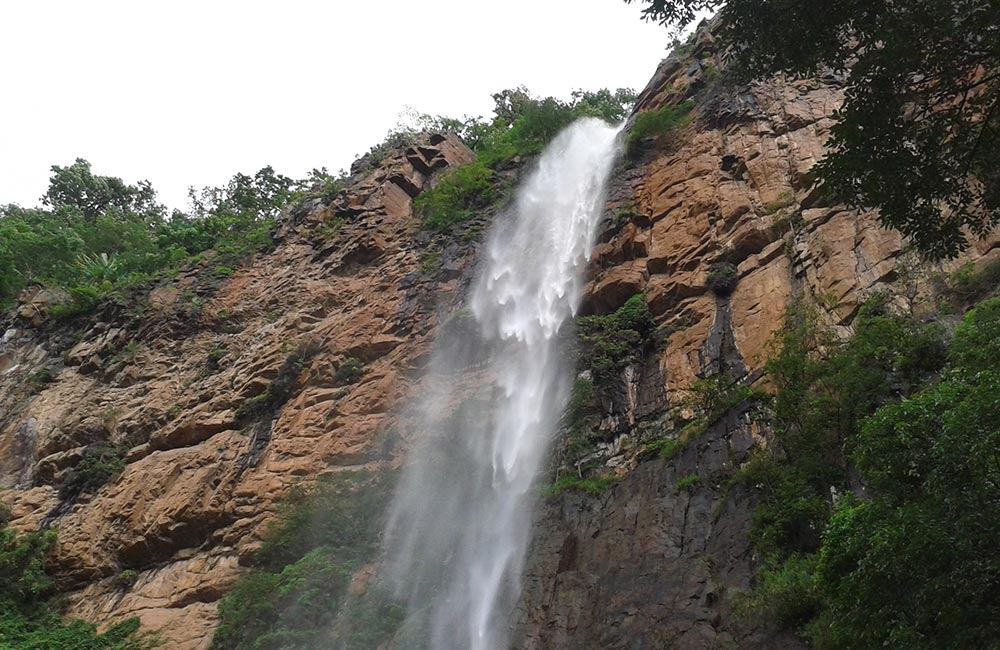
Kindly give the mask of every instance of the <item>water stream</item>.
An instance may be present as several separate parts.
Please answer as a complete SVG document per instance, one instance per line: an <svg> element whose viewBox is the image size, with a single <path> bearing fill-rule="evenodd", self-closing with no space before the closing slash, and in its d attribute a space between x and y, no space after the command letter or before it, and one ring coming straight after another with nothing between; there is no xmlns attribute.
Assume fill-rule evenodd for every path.
<svg viewBox="0 0 1000 650"><path fill-rule="evenodd" d="M388 531L390 571L400 597L408 599L410 615L403 632L410 637L409 646L441 650L505 650L508 639L510 613L518 598L523 563L530 536L531 508L536 494L535 481L567 399L572 376L557 335L579 306L583 276L604 202L604 187L615 157L617 129L592 118L568 126L548 147L519 188L511 208L496 218L467 301L470 310L455 315L441 330L428 375L413 415L420 437L415 444L392 506Z"/></svg>

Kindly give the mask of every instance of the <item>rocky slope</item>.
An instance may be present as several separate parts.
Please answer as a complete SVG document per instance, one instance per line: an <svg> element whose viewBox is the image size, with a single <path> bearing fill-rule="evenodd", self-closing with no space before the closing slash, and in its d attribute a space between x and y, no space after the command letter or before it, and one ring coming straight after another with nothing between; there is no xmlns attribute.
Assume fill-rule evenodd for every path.
<svg viewBox="0 0 1000 650"><path fill-rule="evenodd" d="M453 307L476 253L475 234L489 214L444 237L420 232L411 200L447 167L471 160L472 153L453 137L436 136L356 174L349 188L329 204L314 200L285 217L276 249L228 275L210 272L211 262L162 284L137 303L142 310L112 305L96 316L62 326L45 319L46 297L39 294L6 322L0 349L0 482L16 528L57 527L60 541L52 564L70 601L70 614L100 623L138 615L147 628L161 630L169 648L193 650L209 646L219 599L234 584L285 494L324 473L393 465L407 425L394 415L413 392L441 314ZM913 263L896 234L881 231L872 216L829 204L807 175L820 156L841 96L837 78L769 82L741 88L716 78L712 36L701 31L687 55L664 60L638 102L641 113L698 96L692 124L619 164L612 180L605 230L594 254L586 310L606 314L643 292L663 336L642 362L626 369L616 394L602 405L603 440L590 459L622 479L602 495L567 494L544 500L538 515L525 589L515 617L518 648L792 648L796 642L747 625L733 615L732 595L749 586L755 559L747 537L752 499L720 485L767 436L742 407L727 415L671 460L639 460L648 439L662 437L694 379L722 372L738 381L755 382L786 307L797 295L816 301L829 321L846 330L867 292L886 289L916 306L933 304L932 270ZM80 490L73 470L98 447L126 461L122 474L97 489ZM259 412L244 407L273 386L290 380L294 387L287 402ZM1000 257L1000 238L977 243L967 257L978 264ZM701 476L691 490L677 489L678 477Z"/></svg>

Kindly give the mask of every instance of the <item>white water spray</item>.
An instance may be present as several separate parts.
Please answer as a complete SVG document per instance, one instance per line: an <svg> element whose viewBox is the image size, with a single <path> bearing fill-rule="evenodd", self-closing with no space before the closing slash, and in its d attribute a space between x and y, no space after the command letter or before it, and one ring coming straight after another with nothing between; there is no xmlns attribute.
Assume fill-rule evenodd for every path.
<svg viewBox="0 0 1000 650"><path fill-rule="evenodd" d="M556 334L579 305L583 273L603 207L605 183L615 157L617 129L595 119L584 119L567 128L548 146L530 177L519 188L513 209L497 218L469 298L473 319L443 328L415 420L421 435L393 502L388 533L391 571L400 595L409 598L410 618L404 629L409 647L425 647L435 650L499 650L506 647L510 612L518 597L523 560L529 540L533 484L568 397L571 373L560 352Z"/></svg>

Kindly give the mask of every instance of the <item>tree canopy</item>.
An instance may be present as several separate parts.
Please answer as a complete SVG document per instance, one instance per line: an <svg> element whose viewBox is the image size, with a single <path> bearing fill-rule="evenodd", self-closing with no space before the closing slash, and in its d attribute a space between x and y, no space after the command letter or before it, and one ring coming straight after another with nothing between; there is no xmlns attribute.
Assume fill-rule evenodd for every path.
<svg viewBox="0 0 1000 650"><path fill-rule="evenodd" d="M899 230L929 259L952 257L968 245L968 233L984 235L1000 221L1000 0L733 0L642 0L644 18L681 28L695 20L699 12L718 10L730 66L748 80L780 73L805 76L826 68L846 73L846 96L830 141L830 152L816 167L816 175L834 195L860 208L878 208L882 225Z"/></svg>

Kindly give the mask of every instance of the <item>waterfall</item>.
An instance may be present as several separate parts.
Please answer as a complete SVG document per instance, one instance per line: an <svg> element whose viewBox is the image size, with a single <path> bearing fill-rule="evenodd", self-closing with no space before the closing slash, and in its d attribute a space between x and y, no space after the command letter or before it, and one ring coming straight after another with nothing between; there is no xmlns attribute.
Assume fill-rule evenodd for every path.
<svg viewBox="0 0 1000 650"><path fill-rule="evenodd" d="M519 594L522 566L530 536L530 514L537 488L533 485L567 400L572 377L556 335L573 315L581 298L582 279L604 203L604 186L615 156L618 129L595 119L582 119L564 130L546 149L528 178L521 184L510 209L498 216L485 246L467 302L470 311L459 313L442 326L428 375L414 406L413 420L419 435L394 498L387 532L390 573L400 597L408 598L410 617L404 628L408 646L436 650L505 650L510 614Z"/></svg>

